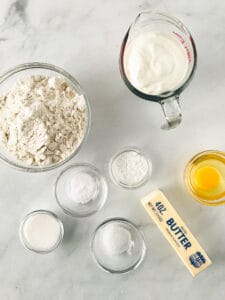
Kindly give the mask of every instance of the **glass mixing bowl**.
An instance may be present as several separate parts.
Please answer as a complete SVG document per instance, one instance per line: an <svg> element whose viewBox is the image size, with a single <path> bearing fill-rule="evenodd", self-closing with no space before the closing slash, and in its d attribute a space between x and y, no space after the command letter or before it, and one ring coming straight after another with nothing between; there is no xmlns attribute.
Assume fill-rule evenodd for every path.
<svg viewBox="0 0 225 300"><path fill-rule="evenodd" d="M68 73L64 70L60 68L50 64L45 63L33 62L19 65L7 71L7 72L0 76L0 95L3 94L9 90L17 79L22 76L31 74L34 75L38 75L57 76L64 77L71 87L74 88L79 95L83 94L87 107L88 121L83 140L81 142L75 150L64 160L60 162L53 164L42 166L28 165L18 160L11 155L4 146L5 145L0 144L0 158L5 162L11 166L23 171L32 172L42 172L46 171L51 170L60 166L67 162L77 154L81 148L87 138L90 126L91 116L90 108L88 100L84 92L75 78Z"/></svg>

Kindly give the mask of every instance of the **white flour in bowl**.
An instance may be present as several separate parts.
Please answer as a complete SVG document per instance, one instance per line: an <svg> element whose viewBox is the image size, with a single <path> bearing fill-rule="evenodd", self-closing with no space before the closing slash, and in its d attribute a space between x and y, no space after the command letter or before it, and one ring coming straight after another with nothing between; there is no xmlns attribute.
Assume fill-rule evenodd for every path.
<svg viewBox="0 0 225 300"><path fill-rule="evenodd" d="M50 165L65 160L79 146L83 139L87 128L88 115L87 106L83 95L78 95L76 91L68 85L67 81L62 77L52 77L37 75L30 75L17 80L13 87L5 94L0 96L0 140L5 146L8 151L17 159L29 165Z"/></svg>

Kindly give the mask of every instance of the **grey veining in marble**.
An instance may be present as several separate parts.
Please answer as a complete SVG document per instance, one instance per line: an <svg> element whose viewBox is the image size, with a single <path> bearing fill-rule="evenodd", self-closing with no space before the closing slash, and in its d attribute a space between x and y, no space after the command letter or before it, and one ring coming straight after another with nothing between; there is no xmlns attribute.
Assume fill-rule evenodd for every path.
<svg viewBox="0 0 225 300"><path fill-rule="evenodd" d="M0 300L87 300L162 300L166 299L221 300L225 297L224 279L225 275L225 206L212 208L199 205L185 191L182 177L185 164L193 154L206 149L225 149L224 135L225 87L225 40L224 36L225 12L225 5L224 1L146 0L92 0L0 0L0 63L1 73L17 64L32 61L41 61L55 64L64 68L77 78L89 96L92 108L93 122L89 138L79 154L71 161L93 163L105 173L109 182L109 196L107 204L101 212L89 218L80 220L65 216L56 204L52 191L52 187L60 169L44 174L26 174L12 169L0 162ZM182 95L181 100L183 115L183 122L176 130L166 132L159 129L163 119L160 107L156 104L141 100L129 92L120 78L118 67L118 57L121 41L129 25L141 10L158 9L170 12L182 20L191 31L196 41L198 53L198 67L194 80ZM115 216L127 217L143 229L147 246L146 258L141 266L135 271L125 275L113 276L105 273L96 267L90 255L89 244L91 235L96 226L106 218ZM172 249L142 208L139 199L156 186L163 189L198 239L213 261L213 265L197 277L193 279ZM24 250L19 241L18 229L21 218L32 209L51 209L61 217L65 226L65 239L61 248L48 255L37 255ZM140 190L130 191L119 189L110 182L107 169L109 159L114 152L127 145L135 145L145 150L152 159L153 167L152 181Z"/></svg>

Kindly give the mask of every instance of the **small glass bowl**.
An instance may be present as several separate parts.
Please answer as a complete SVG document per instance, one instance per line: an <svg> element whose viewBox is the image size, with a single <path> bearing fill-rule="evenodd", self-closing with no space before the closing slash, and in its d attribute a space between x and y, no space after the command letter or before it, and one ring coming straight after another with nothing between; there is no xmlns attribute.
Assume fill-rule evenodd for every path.
<svg viewBox="0 0 225 300"><path fill-rule="evenodd" d="M16 159L5 149L4 145L0 145L0 157L4 162L13 167L19 170L30 172L42 172L54 169L62 165L68 161L72 158L78 153L88 136L91 119L91 115L89 103L87 98L84 92L75 78L68 73L64 70L51 64L34 62L19 65L7 71L7 72L0 76L0 95L8 91L19 77L26 75L38 75L57 76L64 77L69 84L74 88L79 95L83 95L86 103L87 109L87 125L83 140L73 152L64 160L58 163L52 164L45 166L31 166L24 163Z"/></svg>
<svg viewBox="0 0 225 300"><path fill-rule="evenodd" d="M111 159L109 163L109 173L111 178L114 183L124 188L130 189L134 189L139 188L144 185L145 185L149 178L150 178L152 171L152 163L140 149L136 147L127 147L122 150L114 155ZM142 156L145 160L148 167L148 170L147 170L145 175L142 180L138 182L133 184L129 184L120 180L116 175L114 171L113 170L113 165L118 157L122 154L126 153L127 152L134 152Z"/></svg>
<svg viewBox="0 0 225 300"><path fill-rule="evenodd" d="M84 163L80 164L74 164L69 166L62 171L58 177L54 186L54 194L57 202L64 212L69 215L75 217L86 217L91 215L95 213L100 210L104 205L106 201L108 193L108 188L106 180L97 168L89 164ZM92 199L88 202L83 204L81 203L77 203L67 195L66 186L74 173L81 173L79 172L85 173L93 177L96 181L97 187L97 191Z"/></svg>
<svg viewBox="0 0 225 300"><path fill-rule="evenodd" d="M209 194L202 194L202 190L194 184L193 179L194 175L192 175L194 169L196 170L197 166L201 165L204 161L208 161L207 164L209 166L212 164L212 168L213 167L219 166L218 170L221 174L223 177L225 173L225 152L220 151L216 150L206 150L208 151L204 151L200 152L191 158L191 159L187 164L184 171L184 182L187 190L193 198L203 205L211 206L215 206L224 205L225 201L224 192L220 191L219 195L215 195L212 198L211 191L209 191ZM216 165L212 163L212 161L216 161ZM221 167L222 163L224 166L224 168ZM224 183L223 186L224 188Z"/></svg>
<svg viewBox="0 0 225 300"><path fill-rule="evenodd" d="M20 240L23 246L27 249L36 253L42 254L46 254L51 252L58 248L59 246L62 242L64 234L64 228L63 224L56 214L53 213L53 212L46 210L37 210L32 212L31 212L25 216L20 225L19 233L20 237ZM27 240L24 233L24 227L29 218L37 214L47 214L54 218L58 223L59 224L60 232L59 237L55 244L50 249L46 250L38 250L32 247Z"/></svg>
<svg viewBox="0 0 225 300"><path fill-rule="evenodd" d="M105 221L98 226L95 230L92 236L91 243L91 252L94 260L100 268L107 272L112 273L119 274L128 272L136 269L140 265L143 260L145 256L146 248L142 232L131 222L129 220L122 218L112 218ZM132 244L132 246L129 252L124 252L118 255L114 255L112 256L107 253L107 251L104 251L104 247L102 234L107 227L108 226L112 226L112 224L121 227L125 229L130 233Z"/></svg>

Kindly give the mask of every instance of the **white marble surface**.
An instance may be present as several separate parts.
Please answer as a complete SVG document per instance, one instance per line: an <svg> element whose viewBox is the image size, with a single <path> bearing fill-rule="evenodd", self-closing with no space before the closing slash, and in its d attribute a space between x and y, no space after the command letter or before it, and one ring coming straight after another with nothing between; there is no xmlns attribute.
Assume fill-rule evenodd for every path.
<svg viewBox="0 0 225 300"><path fill-rule="evenodd" d="M79 220L65 216L56 205L51 188L60 170L42 174L28 174L16 171L0 162L0 300L68 300L72 299L115 300L138 300L191 299L222 300L225 296L224 280L225 276L225 206L214 208L204 207L192 200L185 190L182 177L185 164L192 155L202 150L214 148L224 150L225 72L225 40L224 35L225 13L225 2L217 0L213 1L188 1L106 0L62 0L1 0L0 19L0 60L1 72L20 63L32 61L42 61L55 64L64 68L76 77L83 86L90 99L93 115L93 123L88 141L73 162L89 162L94 164L107 174L107 163L111 155L121 147L132 144L142 148L151 156L154 169L151 182L140 190L132 191L121 190L109 182L109 196L107 204L102 211L90 218ZM177 130L166 132L159 129L163 119L162 112L157 104L142 101L130 93L124 85L120 77L118 67L118 56L121 40L130 23L139 12L157 7L178 16L188 26L196 41L199 56L198 69L194 80L182 96L183 123ZM147 247L147 253L144 262L136 271L120 276L107 274L97 268L90 255L89 247L90 237L95 227L106 218L114 216L127 217L141 227L145 236ZM197 277L193 279L162 235L143 210L139 202L140 198L155 186L162 188L195 234L213 261L213 265ZM20 220L29 211L40 208L50 209L58 214L64 222L66 235L63 246L52 254L41 256L25 251L19 242L18 229Z"/></svg>

